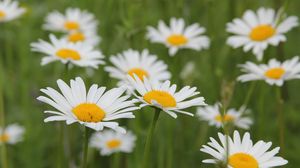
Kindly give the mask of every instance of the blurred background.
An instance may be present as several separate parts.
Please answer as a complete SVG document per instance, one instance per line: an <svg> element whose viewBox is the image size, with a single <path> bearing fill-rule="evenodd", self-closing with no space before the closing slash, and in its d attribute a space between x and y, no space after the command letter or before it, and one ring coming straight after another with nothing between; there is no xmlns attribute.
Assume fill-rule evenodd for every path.
<svg viewBox="0 0 300 168"><path fill-rule="evenodd" d="M16 145L8 147L8 154L11 168L49 168L56 167L61 158L65 165L78 165L82 148L82 128L75 124L65 128L71 140L66 140L64 148L65 152L64 158L57 157L58 140L57 123L43 123L44 117L43 110L50 108L37 102L36 97L40 95L39 89L49 86L57 89L56 80L60 78L69 79L78 76L83 77L88 84L96 83L111 88L116 86L117 80L110 79L102 66L95 70L74 67L68 75L64 74L64 65L58 62L41 67L41 54L30 52L30 44L40 38L47 40L49 32L41 29L46 13L56 10L63 12L68 7L76 7L87 10L95 15L99 22L99 34L102 39L99 47L108 60L109 56L130 48L140 50L147 48L154 54L167 63L172 74L172 82L181 86L186 85L197 86L209 105L222 100L224 92L232 94L229 107L239 108L243 102L251 83L236 83L236 77L241 73L237 65L250 61L257 61L251 53L245 53L240 49L233 49L225 44L228 34L225 30L226 23L237 17L241 17L245 10L250 9L256 10L260 7L269 7L278 9L285 4L286 0L141 0L20 0L21 6L26 7L28 12L18 20L0 25L0 45L1 65L0 69L1 79L4 85L4 95L6 123L19 123L26 127L24 141ZM200 163L203 159L211 157L199 151L201 145L207 143L209 137L216 137L216 133L223 130L208 126L206 122L201 122L195 117L180 115L176 120L163 113L158 123L152 152L153 168L193 168L204 167L209 168L213 166ZM151 44L145 38L146 26L156 26L159 20L169 21L171 17L184 18L187 24L198 23L207 29L206 33L211 39L211 45L210 49L199 52L191 50L180 50L175 57L169 57L167 48L160 44ZM254 141L261 140L272 141L274 146L279 146L278 128L277 121L275 87L271 87L262 81L256 83L255 89L248 106L252 111L252 115L255 123L249 131ZM153 112L151 108L145 108L141 111L135 112L136 119L123 121L122 125L125 125L137 135L137 143L133 153L129 154L121 153L117 156L103 157L99 155L98 151L91 149L89 153L89 167L111 167L118 156L121 161L119 168L139 168L142 159L145 140ZM283 109L285 121L286 147L284 151L284 157L290 162L285 168L296 168L300 163L299 155L300 151L300 135L299 131L300 123L300 106L299 81L294 80L289 82L283 87L284 99ZM287 59L299 54L300 29L297 27L287 34L287 43L281 44L279 48L269 47L265 54L264 63L271 58ZM295 15L300 17L299 9L300 1L290 0L286 11L287 15ZM188 62L190 67L194 66L192 73L184 76L180 75ZM71 158L68 162L66 158Z"/></svg>

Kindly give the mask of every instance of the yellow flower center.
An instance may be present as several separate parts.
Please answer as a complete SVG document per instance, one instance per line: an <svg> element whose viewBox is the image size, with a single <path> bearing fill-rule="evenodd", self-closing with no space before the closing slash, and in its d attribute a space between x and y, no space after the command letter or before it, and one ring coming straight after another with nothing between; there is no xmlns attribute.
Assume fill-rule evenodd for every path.
<svg viewBox="0 0 300 168"><path fill-rule="evenodd" d="M188 40L185 36L178 34L175 34L171 35L167 38L167 42L170 44L174 46L180 46L185 44L189 41Z"/></svg>
<svg viewBox="0 0 300 168"><path fill-rule="evenodd" d="M80 26L79 25L77 22L73 21L66 21L64 25L65 29L70 30L78 30Z"/></svg>
<svg viewBox="0 0 300 168"><path fill-rule="evenodd" d="M234 168L258 168L258 163L256 159L250 155L249 154L241 153L237 153L229 157L229 165L233 167Z"/></svg>
<svg viewBox="0 0 300 168"><path fill-rule="evenodd" d="M106 144L109 149L114 149L120 147L121 143L121 141L117 139L113 139L111 140L106 143Z"/></svg>
<svg viewBox="0 0 300 168"><path fill-rule="evenodd" d="M68 40L71 42L78 42L86 40L85 39L85 35L83 33L79 32L74 32L76 33L72 33L68 36Z"/></svg>
<svg viewBox="0 0 300 168"><path fill-rule="evenodd" d="M105 116L105 111L100 108L100 107L95 104L85 103L84 103L75 107L72 111L79 120L85 122L98 122L102 121Z"/></svg>
<svg viewBox="0 0 300 168"><path fill-rule="evenodd" d="M5 12L0 10L0 20L4 18L6 15L6 13Z"/></svg>
<svg viewBox="0 0 300 168"><path fill-rule="evenodd" d="M251 39L255 41L263 41L273 36L274 35L276 30L271 26L269 25L260 25L256 27L252 29L252 30L249 36L250 36Z"/></svg>
<svg viewBox="0 0 300 168"><path fill-rule="evenodd" d="M0 136L0 142L4 142L4 143L8 141L9 139L9 135L5 133L1 135Z"/></svg>
<svg viewBox="0 0 300 168"><path fill-rule="evenodd" d="M138 76L136 77L139 77L139 79L143 80L144 76L147 77L149 76L148 72L140 68L134 68L130 69L127 73L131 76L134 77L134 74Z"/></svg>
<svg viewBox="0 0 300 168"><path fill-rule="evenodd" d="M232 122L234 119L235 118L231 115L225 114L224 116L220 115L217 115L215 118L216 121L221 122Z"/></svg>
<svg viewBox="0 0 300 168"><path fill-rule="evenodd" d="M279 79L285 74L285 70L284 69L279 67L280 68L272 68L268 70L265 72L265 76L272 79Z"/></svg>
<svg viewBox="0 0 300 168"><path fill-rule="evenodd" d="M80 60L81 56L80 58L80 55L77 51L69 49L61 49L57 51L56 54L58 57L65 59L67 59Z"/></svg>
<svg viewBox="0 0 300 168"><path fill-rule="evenodd" d="M155 90L151 91L147 93L143 96L144 100L148 103L151 104L153 100L155 101L163 107L167 108L168 107L176 107L176 101L174 97L167 92L163 91L160 91Z"/></svg>

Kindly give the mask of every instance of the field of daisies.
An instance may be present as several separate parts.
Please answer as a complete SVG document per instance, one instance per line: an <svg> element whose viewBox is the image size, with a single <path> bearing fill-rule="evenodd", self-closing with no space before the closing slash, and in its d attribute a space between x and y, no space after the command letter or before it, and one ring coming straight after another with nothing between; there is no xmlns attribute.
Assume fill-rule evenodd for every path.
<svg viewBox="0 0 300 168"><path fill-rule="evenodd" d="M300 164L300 55L299 1L293 0L108 0L0 0L0 168L270 168L274 167L297 168Z"/></svg>

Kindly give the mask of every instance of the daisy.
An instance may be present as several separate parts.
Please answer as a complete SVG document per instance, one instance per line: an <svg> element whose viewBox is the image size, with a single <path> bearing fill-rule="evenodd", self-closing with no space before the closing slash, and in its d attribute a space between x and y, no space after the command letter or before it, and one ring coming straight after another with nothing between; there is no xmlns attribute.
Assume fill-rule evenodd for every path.
<svg viewBox="0 0 300 168"><path fill-rule="evenodd" d="M133 92L132 94L137 97L141 104L140 107L149 106L153 106L159 108L163 111L175 118L178 118L176 113L180 113L188 115L193 116L193 114L182 110L194 106L201 106L206 105L203 97L194 97L200 94L200 92L196 92L197 88L195 87L186 86L177 92L176 91L176 84L170 84L170 81L165 81L164 83L160 83L156 81L150 81L146 78L142 80L134 74L134 78L128 75L128 79L132 87L136 89L137 92Z"/></svg>
<svg viewBox="0 0 300 168"><path fill-rule="evenodd" d="M239 110L233 109L235 108L228 109L228 110L225 115L223 115L219 107L219 105L217 102L215 105L211 106L202 107L197 109L197 113L196 113L200 120L208 121L209 125L213 125L219 128L225 123L231 123L235 126L239 128L245 129L249 129L250 126L253 122L251 118L243 116L245 114L249 113L249 110L245 109L245 108L243 105Z"/></svg>
<svg viewBox="0 0 300 168"><path fill-rule="evenodd" d="M252 49L253 54L256 55L258 60L262 60L264 50L270 45L277 46L281 42L286 41L286 38L284 34L290 30L298 25L298 18L295 16L291 16L281 20L282 13L278 12L277 15L274 10L265 8L259 8L256 13L254 11L248 10L245 12L242 19L236 18L231 22L227 24L227 31L235 35L228 37L227 43L234 48L243 47L244 51L247 52Z"/></svg>
<svg viewBox="0 0 300 168"><path fill-rule="evenodd" d="M0 0L0 23L3 22L5 22L13 20L19 17L26 12L25 8L23 8L19 7L19 5L18 1L4 0Z"/></svg>
<svg viewBox="0 0 300 168"><path fill-rule="evenodd" d="M226 148L227 150L226 144L226 140L228 137L228 145L229 143L228 150L229 148L228 155L228 168L268 168L280 166L284 165L288 163L288 161L279 156L275 156L279 151L280 147L277 147L272 150L268 151L272 145L272 142L259 141L253 145L253 141L250 138L250 133L245 133L242 140L238 131L234 131L233 139L224 135L220 133L218 133L219 138L221 142L221 144L217 142L214 138L210 138L211 142L208 143L208 145L205 145L199 150L210 155L214 158L210 159L203 160L204 163L221 164L225 164L227 159Z"/></svg>
<svg viewBox="0 0 300 168"><path fill-rule="evenodd" d="M257 65L251 62L246 62L246 64L242 65L241 66L242 70L246 73L238 77L238 81L244 82L256 80L265 80L268 84L273 85L282 86L284 82L285 81L293 79L299 79L300 77L300 65L299 58L300 57L296 56L295 57L289 60L287 60L282 63L274 59L272 59L267 63L269 64L263 64Z"/></svg>
<svg viewBox="0 0 300 168"><path fill-rule="evenodd" d="M60 61L64 64L69 63L82 67L87 67L98 68L99 63L100 64L104 64L104 61L102 60L104 57L100 51L93 49L93 47L85 43L74 43L70 42L65 39L57 39L54 35L50 35L50 42L47 42L43 40L39 40L39 41L31 44L32 50L33 51L39 52L45 54L41 64L44 65L54 61Z"/></svg>
<svg viewBox="0 0 300 168"><path fill-rule="evenodd" d="M132 133L130 131L125 134L121 134L121 133L108 130L104 130L106 131L98 132L94 133L91 137L90 142L90 146L96 148L100 150L100 154L103 155L111 155L112 153L121 152L130 153L132 152L135 145L136 136Z"/></svg>
<svg viewBox="0 0 300 168"><path fill-rule="evenodd" d="M97 46L99 43L101 39L100 38L96 33L97 32L91 31L73 31L71 32L70 32L66 35L64 37L67 41L75 43L80 42L87 43L89 45L93 46Z"/></svg>
<svg viewBox="0 0 300 168"><path fill-rule="evenodd" d="M135 118L131 111L138 109L139 108L134 106L134 101L127 99L131 96L122 96L126 89L120 88L116 88L109 90L105 92L106 88L104 87L99 87L94 83L87 92L85 85L83 81L79 76L74 80L70 80L70 87L64 82L62 80L58 80L57 83L61 93L49 87L40 91L50 97L42 96L36 98L40 101L50 105L56 109L56 111L44 111L47 113L52 114L52 116L48 117L44 120L45 122L56 121L66 121L67 125L77 122L85 126L93 129L97 131L101 130L106 127L122 132L126 132L124 128L119 127L117 122L111 120L126 118Z"/></svg>
<svg viewBox="0 0 300 168"><path fill-rule="evenodd" d="M98 23L95 18L94 15L84 10L81 10L77 8L67 8L65 14L63 14L57 11L52 12L47 16L45 20L44 29L54 31L63 32L80 31L84 30L95 31L96 33Z"/></svg>
<svg viewBox="0 0 300 168"><path fill-rule="evenodd" d="M15 144L23 140L23 135L25 131L24 127L21 126L17 124L12 124L10 125L9 125L5 128L4 129L0 127L0 145L4 143L11 144Z"/></svg>
<svg viewBox="0 0 300 168"><path fill-rule="evenodd" d="M199 51L202 49L205 49L209 47L210 42L208 37L202 34L205 32L205 28L201 27L198 23L195 23L189 26L185 27L185 23L183 19L182 18L178 19L175 18L171 18L170 23L170 27L167 26L163 21L159 21L158 28L159 29L157 29L153 27L148 27L148 30L147 37L151 42L164 44L165 46L169 48L169 55L174 56L179 49L184 48L188 48L193 49Z"/></svg>
<svg viewBox="0 0 300 168"><path fill-rule="evenodd" d="M129 75L133 77L134 74L138 76L142 81L144 77L146 77L150 80L164 81L170 79L171 75L167 70L168 67L164 62L157 59L157 56L149 54L149 51L145 49L140 53L140 52L130 49L122 53L115 56L110 57L110 61L112 62L114 66L109 66L104 69L108 72L109 72L111 77L115 78L120 80L119 85L125 84L123 83L127 81L127 75Z"/></svg>

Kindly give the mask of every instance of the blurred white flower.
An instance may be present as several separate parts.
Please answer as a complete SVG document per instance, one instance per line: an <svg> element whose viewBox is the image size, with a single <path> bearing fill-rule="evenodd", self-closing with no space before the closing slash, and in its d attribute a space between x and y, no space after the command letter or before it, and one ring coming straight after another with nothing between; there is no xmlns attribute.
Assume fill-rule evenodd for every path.
<svg viewBox="0 0 300 168"><path fill-rule="evenodd" d="M246 62L246 64L241 65L242 71L246 73L238 77L238 81L245 82L259 80L265 80L268 84L273 85L282 86L284 82L285 81L293 79L299 79L300 77L300 65L299 58L300 57L296 56L295 57L289 60L287 60L282 63L276 60L277 59L272 59L267 63L269 64L263 64L257 65L251 62Z"/></svg>
<svg viewBox="0 0 300 168"><path fill-rule="evenodd" d="M247 10L244 14L242 19L236 18L231 22L227 24L227 32L235 34L228 38L227 43L234 48L243 47L243 51L247 52L252 49L253 54L256 55L258 60L262 60L264 50L270 45L277 46L281 41L286 41L286 37L284 34L290 30L299 25L297 16L292 16L288 17L283 20L281 20L282 15L281 11L276 14L273 9L265 8L259 8L256 13L251 10Z"/></svg>
<svg viewBox="0 0 300 168"><path fill-rule="evenodd" d="M19 17L26 12L25 8L19 7L19 5L18 1L6 0L0 0L0 23L3 22L5 22L13 20Z"/></svg>
<svg viewBox="0 0 300 168"><path fill-rule="evenodd" d="M170 56L174 56L177 52L179 49L186 48L193 49L199 51L203 49L205 49L209 47L210 41L208 37L202 34L205 32L205 28L201 27L198 23L195 23L189 26L185 27L185 23L183 19L182 18L178 19L174 18L171 18L170 23L170 27L167 26L163 21L159 21L158 28L158 29L149 26L148 29L147 37L151 42L164 44L165 46L169 48L169 54Z"/></svg>
<svg viewBox="0 0 300 168"><path fill-rule="evenodd" d="M25 131L24 127L23 127L18 124L12 124L10 125L9 125L5 128L1 128L0 126L0 146L3 143L11 144L15 144L23 140L23 136Z"/></svg>

